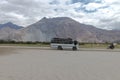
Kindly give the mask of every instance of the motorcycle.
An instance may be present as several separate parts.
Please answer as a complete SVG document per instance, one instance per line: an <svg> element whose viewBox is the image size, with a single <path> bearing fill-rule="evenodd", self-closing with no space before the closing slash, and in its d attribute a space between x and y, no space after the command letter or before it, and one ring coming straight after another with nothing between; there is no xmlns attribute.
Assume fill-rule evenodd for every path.
<svg viewBox="0 0 120 80"><path fill-rule="evenodd" d="M116 44L114 43L113 43L109 45L107 49L114 49Z"/></svg>

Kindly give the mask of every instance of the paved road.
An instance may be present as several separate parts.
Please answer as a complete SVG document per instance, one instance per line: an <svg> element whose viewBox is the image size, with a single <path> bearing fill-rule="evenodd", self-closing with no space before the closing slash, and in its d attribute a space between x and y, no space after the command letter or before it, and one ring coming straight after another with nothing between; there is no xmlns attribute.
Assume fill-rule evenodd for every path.
<svg viewBox="0 0 120 80"><path fill-rule="evenodd" d="M35 47L29 46L31 47L27 46L0 46L0 48L5 49L3 48L16 49L35 49L48 50L55 50L57 49L53 49L49 47ZM112 52L117 51L115 52L120 52L120 49L113 49L99 48L81 48L78 50L76 51L108 51ZM71 49L68 49L68 51L71 51ZM62 50L65 51L67 50Z"/></svg>
<svg viewBox="0 0 120 80"><path fill-rule="evenodd" d="M82 49L77 51L67 50L53 50L49 48L44 49L42 48L38 48L32 47L34 48L24 47L0 47L0 80L120 80L120 54L119 50L93 49Z"/></svg>

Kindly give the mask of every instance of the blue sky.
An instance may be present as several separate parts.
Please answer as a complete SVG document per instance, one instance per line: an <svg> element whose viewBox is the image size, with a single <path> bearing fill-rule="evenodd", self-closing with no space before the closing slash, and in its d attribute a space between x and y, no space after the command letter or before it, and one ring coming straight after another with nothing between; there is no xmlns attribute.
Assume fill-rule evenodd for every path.
<svg viewBox="0 0 120 80"><path fill-rule="evenodd" d="M52 18L53 17L70 17L82 23L87 24L93 25L99 28L106 29L115 29L120 28L120 0L21 0L0 0L0 16L1 16L0 20L0 24L5 23L10 21L16 24L24 26L27 26L33 23L34 23L44 17Z"/></svg>

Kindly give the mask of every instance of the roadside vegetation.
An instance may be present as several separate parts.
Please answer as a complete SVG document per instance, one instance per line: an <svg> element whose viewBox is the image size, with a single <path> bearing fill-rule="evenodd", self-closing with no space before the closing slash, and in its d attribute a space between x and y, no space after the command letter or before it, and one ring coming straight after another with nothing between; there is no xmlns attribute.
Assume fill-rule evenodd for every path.
<svg viewBox="0 0 120 80"><path fill-rule="evenodd" d="M7 40L9 41L0 40L0 46L23 46L36 47L50 47L50 42L37 42L39 41L33 42L29 41L25 42L20 41L20 42L13 41ZM112 43L106 43L108 42L104 43L79 43L81 49L82 48L107 48L109 44L110 45ZM118 44L114 47L116 48L120 48L120 43L116 43Z"/></svg>
<svg viewBox="0 0 120 80"><path fill-rule="evenodd" d="M19 42L13 41L8 41L0 40L0 46L25 46L38 47L49 47L50 43L48 42L37 42L39 41L34 42L28 41L24 42L20 41Z"/></svg>
<svg viewBox="0 0 120 80"><path fill-rule="evenodd" d="M80 47L83 48L106 48L112 43L80 43ZM120 48L120 43L117 43L115 46L115 48Z"/></svg>

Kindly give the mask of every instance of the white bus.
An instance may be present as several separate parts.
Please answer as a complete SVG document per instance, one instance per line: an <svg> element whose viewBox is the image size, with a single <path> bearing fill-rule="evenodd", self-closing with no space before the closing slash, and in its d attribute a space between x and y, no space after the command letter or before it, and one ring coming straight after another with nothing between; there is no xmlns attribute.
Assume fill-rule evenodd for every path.
<svg viewBox="0 0 120 80"><path fill-rule="evenodd" d="M70 38L53 38L51 41L50 45L51 47L52 48L60 50L67 49L78 50L79 49L79 45L77 41L75 39L74 41Z"/></svg>

